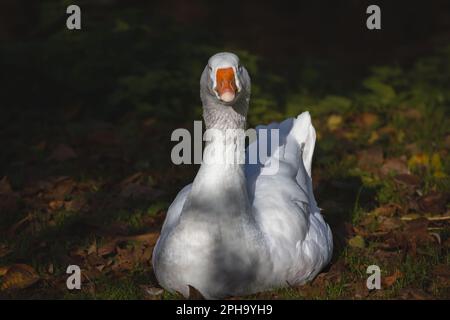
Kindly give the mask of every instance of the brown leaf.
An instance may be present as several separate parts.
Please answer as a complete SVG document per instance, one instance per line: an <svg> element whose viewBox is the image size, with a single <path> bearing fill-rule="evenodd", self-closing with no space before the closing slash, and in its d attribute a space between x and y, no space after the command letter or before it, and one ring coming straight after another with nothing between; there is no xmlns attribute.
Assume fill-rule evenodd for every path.
<svg viewBox="0 0 450 320"><path fill-rule="evenodd" d="M0 258L7 256L8 254L12 252L12 249L7 246L9 245L4 244L0 244Z"/></svg>
<svg viewBox="0 0 450 320"><path fill-rule="evenodd" d="M102 129L95 131L88 135L87 139L89 143L106 146L112 146L120 144L120 140L112 129L111 130L107 129Z"/></svg>
<svg viewBox="0 0 450 320"><path fill-rule="evenodd" d="M13 192L10 182L7 176L4 176L0 181L0 194L12 194Z"/></svg>
<svg viewBox="0 0 450 320"><path fill-rule="evenodd" d="M394 179L396 182L401 183L405 185L415 187L420 185L420 178L415 175L409 174L399 174L395 176Z"/></svg>
<svg viewBox="0 0 450 320"><path fill-rule="evenodd" d="M446 212L447 198L444 193L439 192L435 191L433 191L428 194L424 196L421 197L418 202L419 206L420 209L425 212L434 213L442 213Z"/></svg>
<svg viewBox="0 0 450 320"><path fill-rule="evenodd" d="M377 146L378 147L374 147L358 152L357 156L358 162L358 167L364 170L370 171L371 172L377 170L379 167L383 162L384 157L383 156L383 152L382 148Z"/></svg>
<svg viewBox="0 0 450 320"><path fill-rule="evenodd" d="M57 182L51 191L50 189L49 192L48 196L53 199L58 200L64 200L66 196L70 194L73 190L74 189L76 184L75 181L67 177L61 177L61 181L57 181Z"/></svg>
<svg viewBox="0 0 450 320"><path fill-rule="evenodd" d="M162 296L164 292L165 291L161 288L154 287L146 285L140 285L140 287L144 293L144 296L146 300L157 300L161 299Z"/></svg>
<svg viewBox="0 0 450 320"><path fill-rule="evenodd" d="M401 158L391 158L386 160L380 170L381 175L386 176L390 174L390 173L403 174L410 174L410 172L407 166L406 160Z"/></svg>
<svg viewBox="0 0 450 320"><path fill-rule="evenodd" d="M371 127L378 122L378 117L376 114L368 112L362 112L355 120L356 124L362 127L368 128L366 127Z"/></svg>
<svg viewBox="0 0 450 320"><path fill-rule="evenodd" d="M380 216L391 217L395 215L398 211L399 210L399 206L394 204L388 204L377 208L373 210L373 214L377 215L375 216Z"/></svg>
<svg viewBox="0 0 450 320"><path fill-rule="evenodd" d="M385 277L383 277L382 281L383 287L388 287L392 286L395 282L403 276L403 274L398 270L396 270L392 275Z"/></svg>
<svg viewBox="0 0 450 320"><path fill-rule="evenodd" d="M1 285L0 286L0 290L17 289L23 289L28 287L32 285L37 282L40 278L36 271L30 266L23 264L15 264L10 267L2 279Z"/></svg>
<svg viewBox="0 0 450 320"><path fill-rule="evenodd" d="M69 201L66 201L64 204L65 209L70 211L79 212L77 211L87 210L88 206L86 198L78 196L78 197Z"/></svg>
<svg viewBox="0 0 450 320"><path fill-rule="evenodd" d="M122 180L120 183L121 186L125 186L129 184L134 183L140 182L144 174L142 172L138 172L136 173L135 173Z"/></svg>
<svg viewBox="0 0 450 320"><path fill-rule="evenodd" d="M379 222L380 220L379 229L381 231L382 231L386 232L400 228L403 224L401 220L397 218L387 217L380 217Z"/></svg>
<svg viewBox="0 0 450 320"><path fill-rule="evenodd" d="M96 254L97 252L97 244L95 240L89 247L87 251L87 254L90 255L94 253Z"/></svg>
<svg viewBox="0 0 450 320"><path fill-rule="evenodd" d="M149 233L132 236L125 237L121 238L128 241L136 241L145 242L151 245L157 244L156 243L156 242L160 234L158 233L160 232L151 232Z"/></svg>
<svg viewBox="0 0 450 320"><path fill-rule="evenodd" d="M61 209L64 205L64 201L60 200L53 200L49 202L49 208L54 211Z"/></svg>
<svg viewBox="0 0 450 320"><path fill-rule="evenodd" d="M0 266L0 277L5 275L10 267L8 266Z"/></svg>
<svg viewBox="0 0 450 320"><path fill-rule="evenodd" d="M404 288L406 289L402 289L400 293L400 297L403 299L410 300L428 300L433 299L435 298L431 295L423 291L424 290L409 288Z"/></svg>
<svg viewBox="0 0 450 320"><path fill-rule="evenodd" d="M76 152L70 147L64 144L59 144L53 151L50 156L49 155L48 161L55 161L60 162L65 161L76 158L77 156Z"/></svg>
<svg viewBox="0 0 450 320"><path fill-rule="evenodd" d="M12 188L9 180L7 176L4 176L0 181L0 213L3 213L8 212L6 213L14 212L18 210L19 204L18 199L19 201L18 195L14 192Z"/></svg>
<svg viewBox="0 0 450 320"><path fill-rule="evenodd" d="M147 198L153 199L157 194L153 188L135 183L131 183L133 184L129 184L122 189L120 193L120 196L126 198Z"/></svg>
<svg viewBox="0 0 450 320"><path fill-rule="evenodd" d="M355 286L355 298L360 299L365 298L370 295L368 294L370 293L365 282L358 282Z"/></svg>
<svg viewBox="0 0 450 320"><path fill-rule="evenodd" d="M99 256L106 256L116 252L117 240L115 240L105 243L99 247L97 251Z"/></svg>

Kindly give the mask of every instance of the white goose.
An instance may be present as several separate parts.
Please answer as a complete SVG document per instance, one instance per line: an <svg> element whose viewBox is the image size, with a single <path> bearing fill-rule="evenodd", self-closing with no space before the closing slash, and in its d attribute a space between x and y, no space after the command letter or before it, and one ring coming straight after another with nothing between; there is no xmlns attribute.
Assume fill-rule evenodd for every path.
<svg viewBox="0 0 450 320"><path fill-rule="evenodd" d="M206 152L209 147L229 151L238 157L243 154L237 146L241 130L234 130L230 136L228 129L244 129L250 96L250 79L246 69L239 64L239 58L231 53L219 53L211 57L201 76L200 91L206 128L226 132L226 139L212 139L207 145L199 172L192 183L181 190L169 208L160 236L153 252L152 263L158 282L167 290L189 296L189 285L195 288L206 298L213 299L254 293L283 286L301 284L313 279L330 260L332 253L332 235L329 227L323 220L313 194L311 175L311 164L315 142L315 132L308 112L304 112L295 119L291 118L280 123L257 127L258 139L247 148L246 157L260 145L268 145L268 157L260 164L243 164L221 161L222 152ZM262 129L279 129L279 144L270 149L269 140L263 133ZM279 164L276 173L271 172L273 163Z"/></svg>

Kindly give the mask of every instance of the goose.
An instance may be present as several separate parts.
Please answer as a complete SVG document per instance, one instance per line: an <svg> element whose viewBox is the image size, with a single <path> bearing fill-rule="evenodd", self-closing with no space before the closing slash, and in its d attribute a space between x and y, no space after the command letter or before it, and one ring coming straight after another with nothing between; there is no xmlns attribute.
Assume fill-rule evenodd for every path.
<svg viewBox="0 0 450 320"><path fill-rule="evenodd" d="M222 52L211 56L201 76L200 83L200 92L206 129L222 133L221 138L213 138L206 143L200 168L192 183L183 188L170 206L152 255L152 264L157 281L166 291L179 293L188 298L192 286L206 299L221 299L226 297L247 295L282 287L304 284L314 278L330 261L333 249L332 233L321 214L313 193L311 174L311 165L316 136L309 112L303 112L299 116L265 126L256 126L256 139L246 148L239 148L240 135L246 126L246 119L249 106L251 84L248 72L240 63L238 56L232 53ZM261 147L267 150L266 156L258 156L258 161L250 163L249 156ZM226 151L245 161L222 161ZM278 134L277 144L273 144L267 130L275 130Z"/></svg>

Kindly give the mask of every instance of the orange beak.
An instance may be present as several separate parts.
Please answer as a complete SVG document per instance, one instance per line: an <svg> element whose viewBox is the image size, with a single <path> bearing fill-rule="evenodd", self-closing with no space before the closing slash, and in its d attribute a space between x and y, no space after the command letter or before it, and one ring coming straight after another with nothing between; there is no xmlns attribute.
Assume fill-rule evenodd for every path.
<svg viewBox="0 0 450 320"><path fill-rule="evenodd" d="M236 90L235 76L233 68L221 68L217 69L216 76L216 87L214 88L218 94L221 100L227 102L231 102L235 98Z"/></svg>

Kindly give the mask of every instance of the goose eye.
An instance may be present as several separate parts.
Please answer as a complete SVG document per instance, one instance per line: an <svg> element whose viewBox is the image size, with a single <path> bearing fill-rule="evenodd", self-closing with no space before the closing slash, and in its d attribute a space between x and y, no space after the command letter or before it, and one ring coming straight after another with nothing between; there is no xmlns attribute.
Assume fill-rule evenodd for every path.
<svg viewBox="0 0 450 320"><path fill-rule="evenodd" d="M208 66L208 69L211 73L212 71L212 67L210 66Z"/></svg>
<svg viewBox="0 0 450 320"><path fill-rule="evenodd" d="M240 64L238 67L238 71L241 72L242 72L242 67Z"/></svg>

